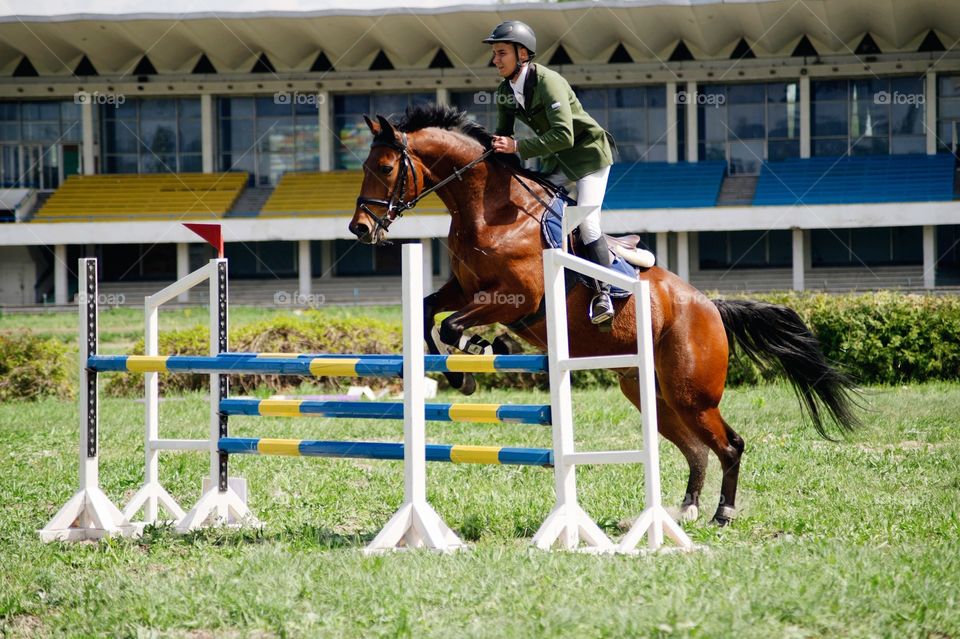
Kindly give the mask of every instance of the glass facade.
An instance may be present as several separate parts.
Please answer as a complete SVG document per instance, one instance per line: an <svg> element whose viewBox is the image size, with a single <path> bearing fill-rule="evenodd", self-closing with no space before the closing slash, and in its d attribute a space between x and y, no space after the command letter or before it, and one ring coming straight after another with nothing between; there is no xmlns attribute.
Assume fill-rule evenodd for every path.
<svg viewBox="0 0 960 639"><path fill-rule="evenodd" d="M938 151L951 151L957 153L960 146L960 75L947 75L938 77L937 142Z"/></svg>
<svg viewBox="0 0 960 639"><path fill-rule="evenodd" d="M202 172L200 98L128 99L121 103L100 105L102 132L103 173L139 173Z"/></svg>
<svg viewBox="0 0 960 639"><path fill-rule="evenodd" d="M70 101L0 101L0 188L33 188L47 190L56 188L65 176L79 172L79 144L82 139L82 128L80 120L80 105Z"/></svg>
<svg viewBox="0 0 960 639"><path fill-rule="evenodd" d="M400 115L410 106L436 102L436 92L418 92L413 93L378 94L345 94L334 96L335 169L360 169L369 152L372 136L362 116L366 115L374 119L377 114L387 117Z"/></svg>
<svg viewBox="0 0 960 639"><path fill-rule="evenodd" d="M585 110L605 129L613 135L618 149L618 162L663 162L667 160L666 87L662 86L649 86L598 88L577 88L576 93Z"/></svg>
<svg viewBox="0 0 960 639"><path fill-rule="evenodd" d="M704 270L715 269L776 267L790 267L792 263L792 242L791 231L785 230L757 231L700 232L698 238L700 268Z"/></svg>
<svg viewBox="0 0 960 639"><path fill-rule="evenodd" d="M699 85L695 99L698 112L698 152L700 160L727 160L730 174L757 175L764 160L775 161L799 157L800 118L799 87L797 82ZM690 97L688 108L693 108L694 97Z"/></svg>
<svg viewBox="0 0 960 639"><path fill-rule="evenodd" d="M923 76L893 78L876 78L852 80L811 80L811 152L813 156L867 155L925 153L926 145L924 123L925 101Z"/></svg>
<svg viewBox="0 0 960 639"><path fill-rule="evenodd" d="M219 171L248 171L252 185L276 185L286 171L319 171L319 115L316 100L306 101L279 99L275 96L231 97L218 99Z"/></svg>
<svg viewBox="0 0 960 639"><path fill-rule="evenodd" d="M851 267L894 264L907 265L922 264L922 227L882 227L851 229L814 229L810 231L811 257L811 266L847 266Z"/></svg>

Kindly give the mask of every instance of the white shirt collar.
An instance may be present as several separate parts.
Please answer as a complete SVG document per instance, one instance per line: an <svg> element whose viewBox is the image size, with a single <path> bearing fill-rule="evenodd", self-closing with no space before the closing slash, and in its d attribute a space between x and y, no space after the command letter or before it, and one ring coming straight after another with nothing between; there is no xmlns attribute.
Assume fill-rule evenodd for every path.
<svg viewBox="0 0 960 639"><path fill-rule="evenodd" d="M516 99L520 106L525 108L525 101L523 93L523 90L527 74L529 70L530 63L528 62L522 66L520 71L515 80L510 82L511 88L512 88Z"/></svg>

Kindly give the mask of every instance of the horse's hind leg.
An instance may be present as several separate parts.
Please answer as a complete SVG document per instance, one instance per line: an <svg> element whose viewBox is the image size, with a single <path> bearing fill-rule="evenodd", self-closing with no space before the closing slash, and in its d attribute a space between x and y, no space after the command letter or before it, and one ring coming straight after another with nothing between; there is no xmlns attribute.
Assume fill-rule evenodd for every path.
<svg viewBox="0 0 960 639"><path fill-rule="evenodd" d="M722 526L728 524L736 515L735 504L738 482L740 462L744 448L744 441L725 421L721 415L718 407L715 406L703 409L695 408L680 409L680 414L688 426L718 457L723 473L720 500L712 522Z"/></svg>
<svg viewBox="0 0 960 639"><path fill-rule="evenodd" d="M680 416L659 397L657 403L658 432L679 449L687 461L689 472L687 488L681 505L679 519L691 521L699 518L699 500L704 483L710 450L705 444L692 434ZM621 377L620 386L624 395L640 410L639 387L636 377Z"/></svg>

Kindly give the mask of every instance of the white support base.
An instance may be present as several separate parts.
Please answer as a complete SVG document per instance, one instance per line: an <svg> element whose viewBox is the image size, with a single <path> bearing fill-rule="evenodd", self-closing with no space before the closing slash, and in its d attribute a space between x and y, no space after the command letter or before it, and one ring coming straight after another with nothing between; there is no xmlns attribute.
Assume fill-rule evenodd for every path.
<svg viewBox="0 0 960 639"><path fill-rule="evenodd" d="M616 551L623 553L637 553L637 546L645 535L648 535L648 543L649 549L655 551L660 549L663 544L663 537L665 532L683 551L694 551L694 543L663 506L654 506L644 510L627 533L620 541Z"/></svg>
<svg viewBox="0 0 960 639"><path fill-rule="evenodd" d="M149 482L144 484L128 503L123 511L124 517L142 530L143 526L161 523L167 523L178 524L187 515L183 510L166 490L159 483ZM172 519L166 520L158 520L158 506L162 506ZM137 522L133 521L135 515L143 508L147 508L143 521Z"/></svg>
<svg viewBox="0 0 960 639"><path fill-rule="evenodd" d="M431 506L425 501L406 503L395 513L384 527L364 550L367 555L402 549L424 548L444 552L450 552L466 548L466 544L447 526Z"/></svg>
<svg viewBox="0 0 960 639"><path fill-rule="evenodd" d="M94 487L80 490L64 505L47 525L39 533L41 539L45 542L60 540L67 541L94 540L112 536L129 536L138 534L137 528L130 523L119 510L98 487Z"/></svg>
<svg viewBox="0 0 960 639"><path fill-rule="evenodd" d="M584 510L577 504L559 504L554 508L533 538L532 543L541 550L551 550L559 540L562 549L604 553L615 551L615 545Z"/></svg>
<svg viewBox="0 0 960 639"><path fill-rule="evenodd" d="M193 509L182 518L176 527L176 531L182 534L208 526L246 526L259 527L261 524L247 507L247 489L246 480L239 478L229 478L227 492L220 492L216 484L206 477L203 482L203 494Z"/></svg>

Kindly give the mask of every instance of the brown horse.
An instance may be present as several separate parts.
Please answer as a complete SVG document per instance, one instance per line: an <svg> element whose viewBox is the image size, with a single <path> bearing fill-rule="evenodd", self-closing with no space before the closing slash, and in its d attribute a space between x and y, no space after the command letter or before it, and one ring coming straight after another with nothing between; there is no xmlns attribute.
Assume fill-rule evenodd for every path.
<svg viewBox="0 0 960 639"><path fill-rule="evenodd" d="M425 300L425 339L432 354L456 348L474 352L491 346L478 338L468 339L463 333L469 329L496 324L511 326L518 336L541 350L546 350L546 322L538 312L544 295L541 224L547 192L524 173L515 156L483 154L490 149L490 134L454 108L434 106L409 110L396 125L379 115L377 124L366 119L374 138L364 169L360 198L349 228L364 244L384 244L389 225L427 191L435 190L452 215L448 239L452 278ZM787 307L748 301L712 301L668 270L654 266L639 273L651 286L659 432L680 449L688 462L690 474L680 516L696 518L710 450L719 458L723 471L721 494L714 521L723 526L734 516L740 459L745 447L742 439L727 423L718 410L726 380L730 344L737 342L746 356L759 363L779 366L790 381L818 432L825 437L828 418L846 432L856 426L852 382L825 359L814 336L795 312ZM634 303L619 301L611 329L603 333L588 320L587 308L593 292L577 284L568 292L568 326L571 357L636 353ZM619 370L621 392L640 409L636 371ZM476 387L471 374L447 374L452 385L469 395ZM438 344L434 316L441 311L455 311L441 322ZM498 341L493 352L504 352L506 342Z"/></svg>

